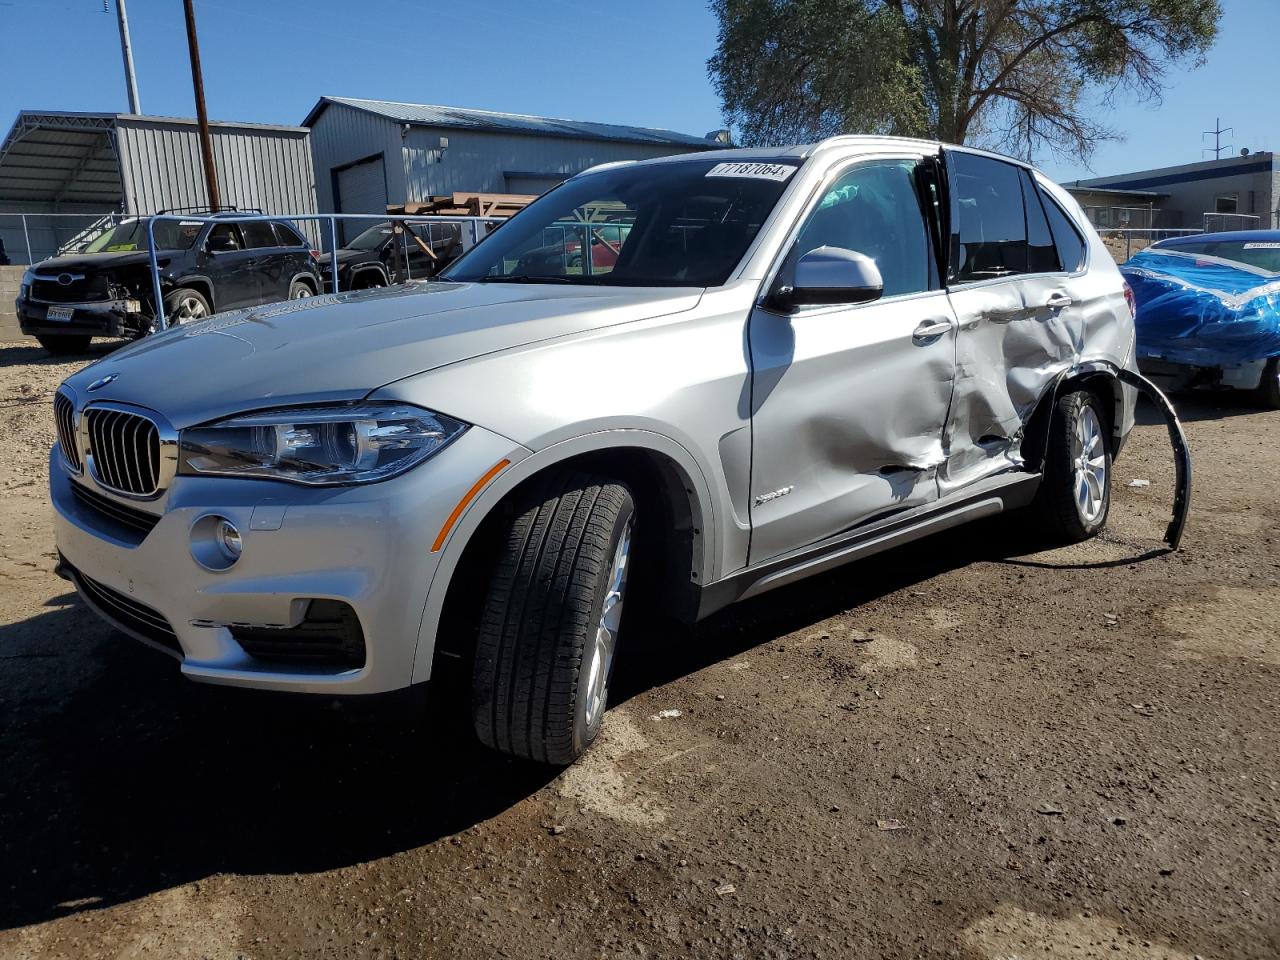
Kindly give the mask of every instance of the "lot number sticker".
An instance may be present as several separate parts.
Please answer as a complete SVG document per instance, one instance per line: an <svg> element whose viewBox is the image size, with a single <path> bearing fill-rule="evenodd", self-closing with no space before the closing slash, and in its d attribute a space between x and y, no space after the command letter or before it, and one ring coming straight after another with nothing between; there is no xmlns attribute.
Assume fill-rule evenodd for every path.
<svg viewBox="0 0 1280 960"><path fill-rule="evenodd" d="M792 165L772 163L746 162L730 162L718 164L707 173L706 177L728 177L766 179L776 181L785 181L793 174L796 168Z"/></svg>

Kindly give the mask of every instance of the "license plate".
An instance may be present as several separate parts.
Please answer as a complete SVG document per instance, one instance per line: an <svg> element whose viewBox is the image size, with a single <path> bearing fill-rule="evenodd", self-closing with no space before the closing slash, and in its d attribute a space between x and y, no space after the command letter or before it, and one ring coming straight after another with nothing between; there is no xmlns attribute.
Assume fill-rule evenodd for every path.
<svg viewBox="0 0 1280 960"><path fill-rule="evenodd" d="M72 307L58 306L52 306L48 308L46 317L47 321L68 322L72 320L74 311Z"/></svg>

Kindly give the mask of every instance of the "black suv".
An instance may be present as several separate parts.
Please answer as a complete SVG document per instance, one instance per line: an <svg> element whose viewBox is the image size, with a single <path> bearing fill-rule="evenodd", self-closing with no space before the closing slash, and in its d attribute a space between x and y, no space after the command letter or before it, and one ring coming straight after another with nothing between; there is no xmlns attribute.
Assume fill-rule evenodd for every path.
<svg viewBox="0 0 1280 960"><path fill-rule="evenodd" d="M157 221L154 230L166 320L173 325L205 317L215 312L314 295L320 290L319 270L308 242L292 227L280 221L207 223L195 221ZM22 332L37 338L50 353L63 354L85 350L93 336L141 337L152 331L156 312L147 249L147 217L123 221L92 240L81 253L51 258L33 266L25 272L16 306Z"/></svg>
<svg viewBox="0 0 1280 960"><path fill-rule="evenodd" d="M461 254L463 246L461 224L387 221L369 227L337 250L340 290L363 289L434 276ZM327 253L318 258L325 289L331 291L331 259Z"/></svg>

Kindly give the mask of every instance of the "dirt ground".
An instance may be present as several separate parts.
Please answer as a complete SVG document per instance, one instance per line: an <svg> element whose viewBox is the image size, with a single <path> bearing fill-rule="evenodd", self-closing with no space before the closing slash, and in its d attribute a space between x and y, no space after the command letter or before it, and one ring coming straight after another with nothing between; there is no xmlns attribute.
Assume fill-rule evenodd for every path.
<svg viewBox="0 0 1280 960"><path fill-rule="evenodd" d="M1197 466L1195 506L1182 553L1159 549L1173 481L1163 426L1147 416L1118 465L1113 521L1105 537L1075 548L1036 552L1016 517L928 540L744 605L700 626L629 637L603 739L576 767L557 773L484 754L457 727L407 696L343 705L200 687L180 679L172 661L108 630L52 574L51 525L43 478L53 389L77 364L48 361L34 345L0 346L0 670L0 957L630 957L1274 958L1280 955L1280 465L1280 416L1218 401L1181 403Z"/></svg>

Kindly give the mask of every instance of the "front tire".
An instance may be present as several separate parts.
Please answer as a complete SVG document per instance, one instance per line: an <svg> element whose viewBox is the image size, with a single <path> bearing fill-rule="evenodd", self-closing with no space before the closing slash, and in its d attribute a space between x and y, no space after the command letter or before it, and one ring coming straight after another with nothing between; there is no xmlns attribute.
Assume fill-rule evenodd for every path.
<svg viewBox="0 0 1280 960"><path fill-rule="evenodd" d="M82 353L88 349L91 339L90 335L53 334L55 335L38 335L36 339L47 352L55 356L61 356Z"/></svg>
<svg viewBox="0 0 1280 960"><path fill-rule="evenodd" d="M181 287L172 291L164 298L166 327L178 326L204 319L212 314L211 306L204 294L193 288Z"/></svg>
<svg viewBox="0 0 1280 960"><path fill-rule="evenodd" d="M1034 507L1039 516L1042 529L1055 543L1069 544L1081 542L1096 535L1105 525L1109 511L1111 486L1111 451L1105 425L1108 421L1095 394L1088 391L1075 391L1057 400L1053 414L1046 452L1045 471Z"/></svg>
<svg viewBox="0 0 1280 960"><path fill-rule="evenodd" d="M589 747L601 729L625 598L634 528L635 505L628 487L598 475L572 471L554 474L536 483L518 500L490 578L478 636L472 682L472 715L477 736L486 746L522 758L558 765L570 764Z"/></svg>

